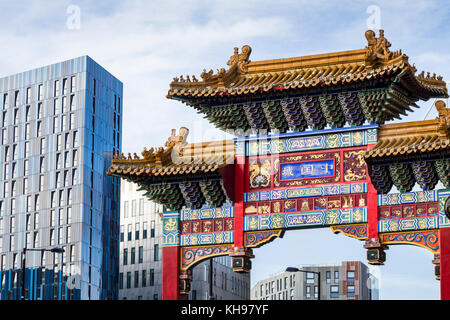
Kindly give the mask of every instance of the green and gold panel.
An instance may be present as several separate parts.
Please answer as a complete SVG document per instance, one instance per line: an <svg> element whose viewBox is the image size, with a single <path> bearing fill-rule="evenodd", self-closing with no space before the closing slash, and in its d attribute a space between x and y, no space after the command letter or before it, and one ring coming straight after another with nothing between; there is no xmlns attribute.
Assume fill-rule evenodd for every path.
<svg viewBox="0 0 450 320"><path fill-rule="evenodd" d="M307 212L282 213L278 214L263 214L244 216L244 231L268 230L277 229L289 229L309 227L325 227L333 225L337 225L368 222L367 207L360 208L339 209L331 210L323 210Z"/></svg>

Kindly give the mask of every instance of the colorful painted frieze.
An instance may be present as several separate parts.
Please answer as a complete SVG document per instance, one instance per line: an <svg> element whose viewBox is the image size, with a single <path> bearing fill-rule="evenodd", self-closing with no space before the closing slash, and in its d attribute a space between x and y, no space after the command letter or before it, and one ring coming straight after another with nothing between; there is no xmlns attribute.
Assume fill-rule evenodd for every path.
<svg viewBox="0 0 450 320"><path fill-rule="evenodd" d="M350 184L336 184L320 186L297 188L291 188L279 190L275 190L255 192L249 192L244 194L244 202L275 200L279 200L297 198L317 196L324 196L348 194L365 193L368 191L368 183L352 183Z"/></svg>
<svg viewBox="0 0 450 320"><path fill-rule="evenodd" d="M332 225L331 230L335 233L341 233L347 236L361 240L367 239L368 235L367 228L367 222L362 224L337 225L333 226Z"/></svg>
<svg viewBox="0 0 450 320"><path fill-rule="evenodd" d="M218 232L229 231L233 231L234 227L234 218L227 218L223 219L213 219L197 220L181 221L181 234L190 234L205 233Z"/></svg>
<svg viewBox="0 0 450 320"><path fill-rule="evenodd" d="M342 224L346 224L367 222L367 207L362 208L340 209L315 211L300 213L299 212L293 213L271 214L244 216L244 231L297 228L304 227L327 226Z"/></svg>
<svg viewBox="0 0 450 320"><path fill-rule="evenodd" d="M438 202L438 191L434 190L432 191L422 191L403 193L398 193L382 194L378 195L378 205L380 206L402 204L417 203L434 202Z"/></svg>
<svg viewBox="0 0 450 320"><path fill-rule="evenodd" d="M282 237L283 233L283 230L279 229L281 230L268 230L260 231L246 232L245 235L245 246L248 248L258 247L271 241L277 237Z"/></svg>
<svg viewBox="0 0 450 320"><path fill-rule="evenodd" d="M180 215L182 221L193 220L213 219L218 218L229 218L234 217L234 208L232 204L227 204L223 206L218 208L212 208L192 209L186 208L188 209L182 209Z"/></svg>
<svg viewBox="0 0 450 320"><path fill-rule="evenodd" d="M195 247L185 247L181 249L181 270L186 270L203 260L213 257L226 255L232 252L233 244L225 244L223 245L197 246Z"/></svg>
<svg viewBox="0 0 450 320"><path fill-rule="evenodd" d="M378 223L378 230L380 233L393 232L406 231L435 229L439 228L439 219L438 215L433 217L429 217L404 219L394 219L380 220Z"/></svg>
<svg viewBox="0 0 450 320"><path fill-rule="evenodd" d="M397 233L389 233L381 235L381 243L389 245L403 244L407 244L416 245L425 248L436 254L440 253L439 232L438 230L431 230L429 231L417 231Z"/></svg>
<svg viewBox="0 0 450 320"><path fill-rule="evenodd" d="M445 203L450 196L450 190L441 190L438 192L439 210L439 225L441 228L444 227L450 227L450 220L446 215L444 209L445 211Z"/></svg>
<svg viewBox="0 0 450 320"><path fill-rule="evenodd" d="M193 234L181 235L180 242L181 246L211 245L215 244L234 243L234 232L218 232L216 233L211 233Z"/></svg>
<svg viewBox="0 0 450 320"><path fill-rule="evenodd" d="M382 206L378 207L379 215L380 220L388 219L411 218L413 217L438 216L439 212L439 207L438 202L432 202L428 203L422 203L410 204L396 205Z"/></svg>
<svg viewBox="0 0 450 320"><path fill-rule="evenodd" d="M311 132L291 133L253 138L249 138L245 140L236 140L235 143L236 156L255 156L275 154L299 152L361 146L372 144L377 142L377 131L378 126L371 125L369 126L362 126L357 129L348 128L342 129L330 129L312 133Z"/></svg>
<svg viewBox="0 0 450 320"><path fill-rule="evenodd" d="M180 239L179 240L180 234L180 214L177 212L165 212L163 215L163 246L178 246Z"/></svg>
<svg viewBox="0 0 450 320"><path fill-rule="evenodd" d="M296 212L308 212L318 210L343 209L358 207L363 207L367 206L367 194L348 194L346 195L327 196L319 197L310 197L294 199L278 200L254 202L248 202L244 204L244 211L245 215L260 214L283 213Z"/></svg>

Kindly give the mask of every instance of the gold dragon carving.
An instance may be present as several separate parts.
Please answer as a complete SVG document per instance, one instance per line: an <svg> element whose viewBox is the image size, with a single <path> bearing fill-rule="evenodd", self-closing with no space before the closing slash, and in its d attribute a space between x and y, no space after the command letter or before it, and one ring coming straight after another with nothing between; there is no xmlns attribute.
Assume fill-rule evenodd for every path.
<svg viewBox="0 0 450 320"><path fill-rule="evenodd" d="M258 164L257 162L249 164L249 173L250 187L254 189L257 188L264 188L269 186L271 179L270 180L271 174L271 165L270 160L263 160Z"/></svg>

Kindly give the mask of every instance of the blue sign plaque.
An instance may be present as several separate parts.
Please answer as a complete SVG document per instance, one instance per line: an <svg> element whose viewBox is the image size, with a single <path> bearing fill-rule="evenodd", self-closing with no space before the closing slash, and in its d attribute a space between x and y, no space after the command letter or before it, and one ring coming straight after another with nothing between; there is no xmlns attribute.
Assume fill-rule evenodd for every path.
<svg viewBox="0 0 450 320"><path fill-rule="evenodd" d="M295 163L281 164L280 167L280 180L292 180L310 178L325 177L334 176L335 172L334 173L335 167L334 160L330 159L330 160L315 161Z"/></svg>

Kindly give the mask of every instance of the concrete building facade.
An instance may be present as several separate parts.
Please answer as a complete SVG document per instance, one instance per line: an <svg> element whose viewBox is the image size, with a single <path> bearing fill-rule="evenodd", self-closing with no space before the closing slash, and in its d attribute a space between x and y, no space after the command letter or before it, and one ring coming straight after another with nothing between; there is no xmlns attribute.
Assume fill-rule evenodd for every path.
<svg viewBox="0 0 450 320"><path fill-rule="evenodd" d="M320 273L320 300L378 300L379 295L378 280L369 271L368 267L364 264L358 261L346 261L339 265L321 265L296 268L299 271L287 271L260 281L251 289L251 300L315 300L319 299L319 278L317 273Z"/></svg>
<svg viewBox="0 0 450 320"><path fill-rule="evenodd" d="M138 191L136 184L122 180L121 189L120 251L119 282L119 300L159 300L162 296L162 247L163 243L162 226L162 214L166 208L145 198L144 191ZM249 299L250 293L250 274L235 274L231 267L231 257L215 257L212 263L213 298L220 300L234 300ZM209 271L211 259L199 264L193 268L193 278L189 300L209 300Z"/></svg>

